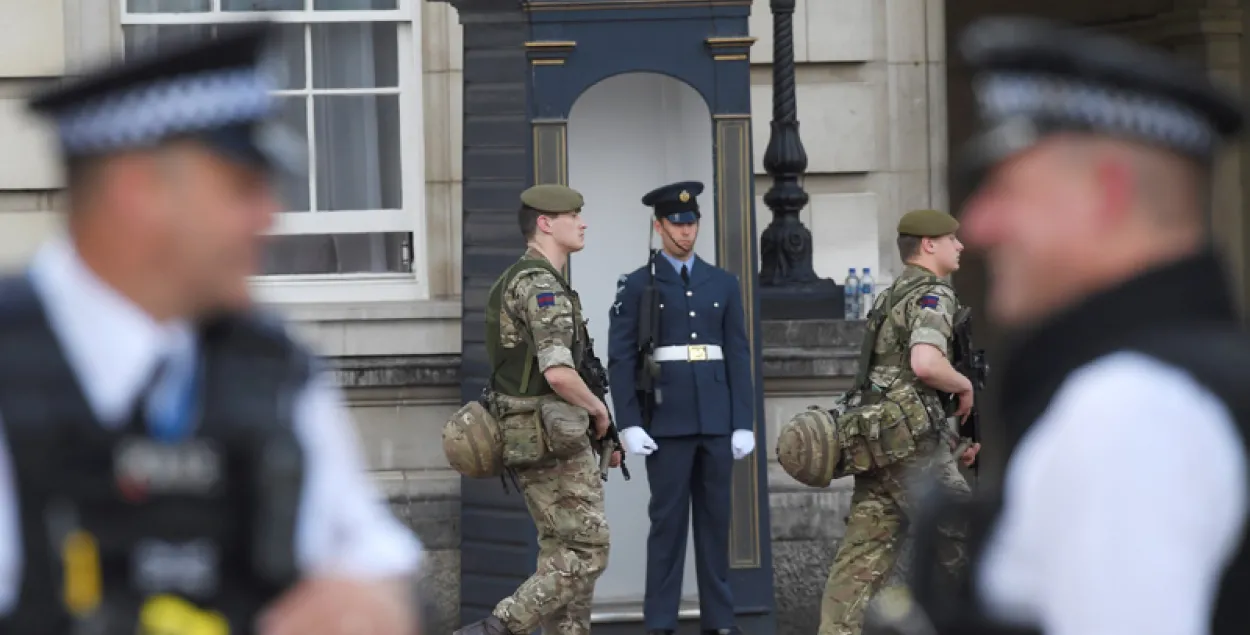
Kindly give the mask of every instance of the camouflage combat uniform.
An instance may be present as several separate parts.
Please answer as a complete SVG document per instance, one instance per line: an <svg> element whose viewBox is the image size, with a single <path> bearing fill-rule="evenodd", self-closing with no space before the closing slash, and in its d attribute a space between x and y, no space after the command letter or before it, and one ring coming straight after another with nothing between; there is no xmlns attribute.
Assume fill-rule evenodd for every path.
<svg viewBox="0 0 1250 635"><path fill-rule="evenodd" d="M590 632L590 610L595 582L608 563L609 531L606 518L603 487L595 458L588 444L586 450L568 459L546 459L531 467L514 470L538 532L539 554L535 573L510 596L501 601L492 613L514 634L528 634L541 625L547 635L583 635ZM537 395L546 398L556 398L541 373L557 365L576 368L581 346L587 341L578 298L540 253L531 249L503 276L512 278L502 290L497 332L499 352L524 350L531 341L535 352L524 361L527 367L534 362L532 379L518 383L515 375L502 382L500 403L518 403Z"/></svg>
<svg viewBox="0 0 1250 635"><path fill-rule="evenodd" d="M917 277L932 278L934 284L921 284L895 300L876 339L869 378L874 388L895 396L901 392L921 401L939 431L923 440L912 457L887 467L856 476L845 537L837 550L823 597L819 635L858 635L868 601L888 582L898 579L895 567L904 539L906 520L911 509L906 480L922 469L945 487L966 496L971 492L951 453L954 435L935 391L918 382L910 368L910 349L916 344L930 344L948 355L953 336L952 324L959 305L952 289L923 267L909 265L890 289L916 282ZM942 563L955 572L966 564L962 538L957 531L950 531ZM878 295L873 310L883 310L892 297L889 290Z"/></svg>

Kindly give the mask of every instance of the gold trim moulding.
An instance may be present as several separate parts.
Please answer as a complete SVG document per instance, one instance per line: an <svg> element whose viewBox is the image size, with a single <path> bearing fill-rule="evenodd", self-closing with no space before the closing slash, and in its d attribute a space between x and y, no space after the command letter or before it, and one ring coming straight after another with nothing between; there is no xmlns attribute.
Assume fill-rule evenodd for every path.
<svg viewBox="0 0 1250 635"><path fill-rule="evenodd" d="M713 58L716 61L744 61L748 59L748 55L744 54L731 54L727 55L714 55Z"/></svg>
<svg viewBox="0 0 1250 635"><path fill-rule="evenodd" d="M548 66L565 65L565 59L557 59L541 58L531 60L531 64L535 66Z"/></svg>
<svg viewBox="0 0 1250 635"><path fill-rule="evenodd" d="M527 41L525 44L526 49L531 51L538 50L548 51L553 50L571 50L576 47L577 41Z"/></svg>
<svg viewBox="0 0 1250 635"><path fill-rule="evenodd" d="M750 47L757 41L757 37L745 36L717 36L706 38L705 43L709 48Z"/></svg>

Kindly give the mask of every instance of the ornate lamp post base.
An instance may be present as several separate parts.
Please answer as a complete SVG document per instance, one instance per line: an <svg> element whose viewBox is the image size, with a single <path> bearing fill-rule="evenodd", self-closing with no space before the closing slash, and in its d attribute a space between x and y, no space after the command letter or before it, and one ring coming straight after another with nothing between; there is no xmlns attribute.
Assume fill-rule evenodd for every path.
<svg viewBox="0 0 1250 635"><path fill-rule="evenodd" d="M838 319L844 315L844 289L831 279L817 277L812 266L812 239L810 231L800 222L796 212L777 214L766 229L761 239L762 254L761 285L758 291L761 303L761 319L771 320ZM764 198L768 199L779 190L775 186Z"/></svg>
<svg viewBox="0 0 1250 635"><path fill-rule="evenodd" d="M773 213L773 219L761 237L761 264L760 277L761 317L765 319L841 319L843 315L843 291L833 280L819 278L813 268L813 245L811 232L800 222L799 213L810 201L801 184L801 177L807 166L807 158L799 133L793 39L793 16L796 0L769 0L774 23L773 107L770 139L763 158L764 167L774 182L764 197L764 202Z"/></svg>

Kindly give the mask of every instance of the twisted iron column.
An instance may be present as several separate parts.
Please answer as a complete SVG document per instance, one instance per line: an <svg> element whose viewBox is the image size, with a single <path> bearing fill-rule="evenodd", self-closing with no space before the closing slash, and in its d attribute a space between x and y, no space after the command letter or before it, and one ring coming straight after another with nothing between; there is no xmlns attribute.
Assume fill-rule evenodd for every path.
<svg viewBox="0 0 1250 635"><path fill-rule="evenodd" d="M807 166L807 156L800 138L797 105L793 36L793 16L796 0L771 0L770 7L774 19L773 116L770 139L763 158L764 169L774 180L763 201L773 213L773 219L761 236L761 262L760 279L763 317L770 319L835 319L842 317L842 295L833 280L819 278L813 268L813 248L811 232L800 221L799 214L810 200L800 181Z"/></svg>

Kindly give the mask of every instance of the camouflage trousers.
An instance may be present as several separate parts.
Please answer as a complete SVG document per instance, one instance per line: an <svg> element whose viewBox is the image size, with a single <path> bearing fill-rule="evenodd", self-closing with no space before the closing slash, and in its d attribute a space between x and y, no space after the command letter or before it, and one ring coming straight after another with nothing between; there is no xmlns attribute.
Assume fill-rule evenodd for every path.
<svg viewBox="0 0 1250 635"><path fill-rule="evenodd" d="M535 573L510 596L501 601L493 612L514 634L527 635L541 625L544 635L584 635L590 632L591 601L596 580L607 566L609 551L609 531L606 518L603 486L594 456L589 448L572 458L517 472L518 480L538 533L539 554Z"/></svg>
<svg viewBox="0 0 1250 635"><path fill-rule="evenodd" d="M927 474L955 495L968 496L971 491L944 441L918 457L878 472L857 476L845 536L835 555L823 597L818 635L860 635L867 604L883 587L903 582L905 561L899 559L907 541L908 517L912 508L908 491L908 479L917 474ZM943 527L941 532L945 538L939 556L944 567L958 576L967 562L963 532L953 527Z"/></svg>

